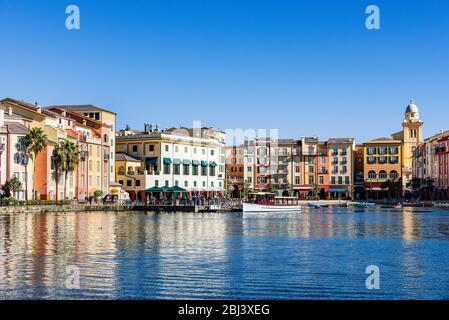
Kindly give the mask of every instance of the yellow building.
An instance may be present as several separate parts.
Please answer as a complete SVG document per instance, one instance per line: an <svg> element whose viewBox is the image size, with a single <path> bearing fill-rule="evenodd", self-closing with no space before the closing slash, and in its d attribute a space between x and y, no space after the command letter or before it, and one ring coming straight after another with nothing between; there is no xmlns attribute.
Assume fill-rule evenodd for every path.
<svg viewBox="0 0 449 320"><path fill-rule="evenodd" d="M379 138L374 140L366 141L363 145L364 162L363 164L365 188L369 193L371 198L382 198L387 197L386 191L383 187L385 182L389 181L392 182L399 183L402 176L402 141L388 138Z"/></svg>
<svg viewBox="0 0 449 320"><path fill-rule="evenodd" d="M417 106L414 102L414 100L411 100L405 111L405 117L402 124L403 130L399 132L392 135L392 139L399 140L402 142L402 165L403 187L406 191L406 186L408 182L412 179L413 171L413 149L415 148L423 142L423 137L422 133L423 123L420 119L419 110Z"/></svg>

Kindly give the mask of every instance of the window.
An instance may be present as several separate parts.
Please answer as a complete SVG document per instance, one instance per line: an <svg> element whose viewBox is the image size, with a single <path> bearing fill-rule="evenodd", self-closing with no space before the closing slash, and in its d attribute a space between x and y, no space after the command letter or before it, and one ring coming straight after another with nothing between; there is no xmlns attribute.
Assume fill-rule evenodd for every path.
<svg viewBox="0 0 449 320"><path fill-rule="evenodd" d="M164 168L163 170L164 174L170 174L170 164L164 164Z"/></svg>
<svg viewBox="0 0 449 320"><path fill-rule="evenodd" d="M198 167L197 165L193 165L192 168L192 175L198 175L198 171L199 173L198 168Z"/></svg>
<svg viewBox="0 0 449 320"><path fill-rule="evenodd" d="M203 147L202 151L202 155L205 155L206 153L206 151Z"/></svg>
<svg viewBox="0 0 449 320"><path fill-rule="evenodd" d="M188 153L188 147L184 147L184 153Z"/></svg>
<svg viewBox="0 0 449 320"><path fill-rule="evenodd" d="M399 157L397 156L390 156L390 164L397 164L399 161Z"/></svg>
<svg viewBox="0 0 449 320"><path fill-rule="evenodd" d="M368 165L369 164L375 164L377 162L377 158L375 157L371 157L373 156L367 158Z"/></svg>
<svg viewBox="0 0 449 320"><path fill-rule="evenodd" d="M367 154L370 155L375 155L376 153L376 148L374 147L371 147L367 148Z"/></svg>
<svg viewBox="0 0 449 320"><path fill-rule="evenodd" d="M127 186L130 187L132 186L132 181L131 180L127 180Z"/></svg>
<svg viewBox="0 0 449 320"><path fill-rule="evenodd" d="M369 171L368 174L368 178L371 179L376 179L377 177L377 175L375 171Z"/></svg>
<svg viewBox="0 0 449 320"><path fill-rule="evenodd" d="M155 186L158 187L159 185L159 180L155 180Z"/></svg>
<svg viewBox="0 0 449 320"><path fill-rule="evenodd" d="M167 180L165 180L165 186L168 187L169 185L169 181Z"/></svg>
<svg viewBox="0 0 449 320"><path fill-rule="evenodd" d="M378 153L379 155L383 155L387 154L387 148L385 147L382 147L378 148Z"/></svg>
<svg viewBox="0 0 449 320"><path fill-rule="evenodd" d="M348 167L344 166L342 168L342 173L347 173L347 168Z"/></svg>
<svg viewBox="0 0 449 320"><path fill-rule="evenodd" d="M211 156L214 156L214 150L212 148L210 155L211 153Z"/></svg>
<svg viewBox="0 0 449 320"><path fill-rule="evenodd" d="M309 184L312 185L314 184L314 176L309 176L308 179Z"/></svg>
<svg viewBox="0 0 449 320"><path fill-rule="evenodd" d="M165 145L165 152L169 152L169 145Z"/></svg>
<svg viewBox="0 0 449 320"><path fill-rule="evenodd" d="M137 145L133 145L132 147L132 151L133 153L137 153L138 151L138 146Z"/></svg>
<svg viewBox="0 0 449 320"><path fill-rule="evenodd" d="M173 167L173 171L174 175L179 175L180 173L180 165L178 164L174 164Z"/></svg>
<svg viewBox="0 0 449 320"><path fill-rule="evenodd" d="M319 184L322 185L324 184L324 176L319 176Z"/></svg>
<svg viewBox="0 0 449 320"><path fill-rule="evenodd" d="M140 187L141 183L141 181L140 180L136 180L135 182L135 186L138 187Z"/></svg>
<svg viewBox="0 0 449 320"><path fill-rule="evenodd" d="M333 177L332 175L331 180L331 184L334 185L335 185L336 180L334 175Z"/></svg>
<svg viewBox="0 0 449 320"><path fill-rule="evenodd" d="M149 150L150 152L154 152L154 145L152 144L149 145Z"/></svg>
<svg viewBox="0 0 449 320"><path fill-rule="evenodd" d="M210 167L209 174L211 176L215 176L215 167Z"/></svg>
<svg viewBox="0 0 449 320"><path fill-rule="evenodd" d="M298 185L300 184L300 178L301 177L297 176L295 178L295 184Z"/></svg>
<svg viewBox="0 0 449 320"><path fill-rule="evenodd" d="M326 164L327 160L326 161L326 157L321 157L321 164Z"/></svg>
<svg viewBox="0 0 449 320"><path fill-rule="evenodd" d="M188 181L184 181L184 187L186 187L187 189L188 185Z"/></svg>
<svg viewBox="0 0 449 320"><path fill-rule="evenodd" d="M379 179L381 179L386 180L387 178L387 172L383 170L379 172Z"/></svg>
<svg viewBox="0 0 449 320"><path fill-rule="evenodd" d="M385 156L380 156L378 160L379 162L379 164L386 164L387 162L387 157Z"/></svg>
<svg viewBox="0 0 449 320"><path fill-rule="evenodd" d="M391 147L389 148L389 152L391 155L395 155L398 154L398 147Z"/></svg>
<svg viewBox="0 0 449 320"><path fill-rule="evenodd" d="M343 178L344 177L340 176L338 178L338 184L341 185L343 184Z"/></svg>
<svg viewBox="0 0 449 320"><path fill-rule="evenodd" d="M314 166L309 166L309 172L312 173L314 172Z"/></svg>
<svg viewBox="0 0 449 320"><path fill-rule="evenodd" d="M177 153L179 152L179 148L176 144L175 147L175 148L174 152Z"/></svg>
<svg viewBox="0 0 449 320"><path fill-rule="evenodd" d="M203 166L201 168L201 175L203 176L207 176L207 167Z"/></svg>
<svg viewBox="0 0 449 320"><path fill-rule="evenodd" d="M395 180L398 179L399 175L397 171L394 170L390 172L390 178L391 180Z"/></svg>
<svg viewBox="0 0 449 320"><path fill-rule="evenodd" d="M184 165L183 166L183 174L185 175L189 175L189 171L190 171L189 169L190 165L186 164Z"/></svg>
<svg viewBox="0 0 449 320"><path fill-rule="evenodd" d="M350 184L350 181L349 176L345 176L345 184L348 185Z"/></svg>
<svg viewBox="0 0 449 320"><path fill-rule="evenodd" d="M193 153L196 154L197 154L197 148L195 148L197 147L193 148Z"/></svg>

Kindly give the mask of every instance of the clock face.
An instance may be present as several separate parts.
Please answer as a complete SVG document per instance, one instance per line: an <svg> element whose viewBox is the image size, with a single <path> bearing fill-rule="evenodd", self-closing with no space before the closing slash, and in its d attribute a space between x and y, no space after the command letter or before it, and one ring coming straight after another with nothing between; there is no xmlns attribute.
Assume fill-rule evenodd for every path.
<svg viewBox="0 0 449 320"><path fill-rule="evenodd" d="M412 119L415 115L416 114L411 114Z"/></svg>

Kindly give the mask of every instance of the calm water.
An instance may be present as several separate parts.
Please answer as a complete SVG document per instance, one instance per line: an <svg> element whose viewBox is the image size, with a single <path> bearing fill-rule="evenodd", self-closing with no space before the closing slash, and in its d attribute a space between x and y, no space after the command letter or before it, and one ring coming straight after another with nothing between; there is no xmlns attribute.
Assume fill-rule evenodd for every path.
<svg viewBox="0 0 449 320"><path fill-rule="evenodd" d="M371 209L359 212L340 208L307 211L300 213L243 216L239 214L161 214L127 213L19 214L9 215L0 213L0 299L40 299L45 298L70 299L285 299L449 299L449 212L384 209ZM380 269L380 290L370 292L365 285L365 267L376 264ZM66 289L66 266L78 266L80 273L80 290Z"/></svg>

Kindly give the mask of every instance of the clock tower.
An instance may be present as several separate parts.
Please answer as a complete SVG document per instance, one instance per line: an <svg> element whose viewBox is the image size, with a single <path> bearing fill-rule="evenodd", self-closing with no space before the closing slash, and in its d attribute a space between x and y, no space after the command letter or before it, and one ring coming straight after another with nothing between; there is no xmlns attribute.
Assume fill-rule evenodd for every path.
<svg viewBox="0 0 449 320"><path fill-rule="evenodd" d="M405 186L407 182L411 180L413 171L412 169L413 159L413 148L416 147L423 142L422 133L423 122L420 119L419 110L413 99L410 102L406 109L405 113L405 117L402 124L403 128L402 136L403 146L403 159L402 163L403 167L402 177L404 186Z"/></svg>

